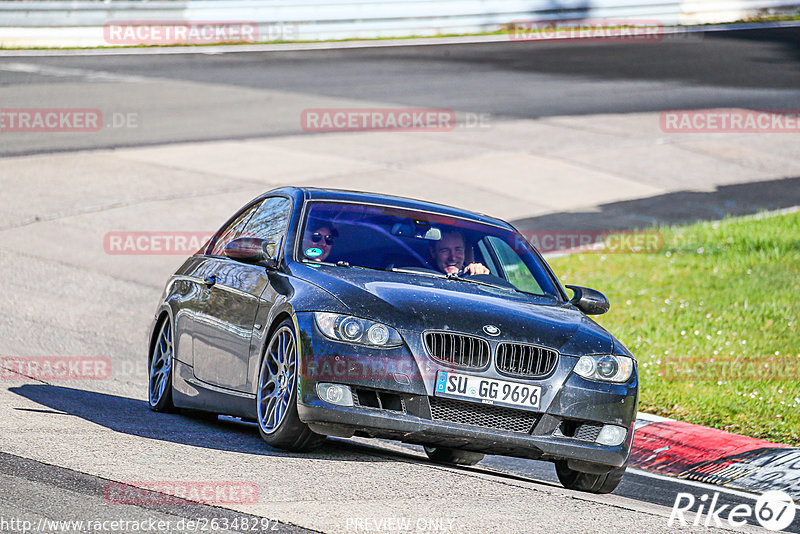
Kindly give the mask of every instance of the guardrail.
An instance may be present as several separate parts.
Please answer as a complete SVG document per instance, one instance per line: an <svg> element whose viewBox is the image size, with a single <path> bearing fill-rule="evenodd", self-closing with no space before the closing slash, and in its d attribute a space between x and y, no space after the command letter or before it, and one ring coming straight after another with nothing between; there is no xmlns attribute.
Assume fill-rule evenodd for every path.
<svg viewBox="0 0 800 534"><path fill-rule="evenodd" d="M646 21L654 25L668 25L728 22L772 10L780 10L800 6L797 0L572 0L252 0L120 1L104 2L78 0L74 1L0 2L0 47L60 46L106 46L132 43L108 42L109 24L196 25L201 23L244 24L257 29L258 41L308 41L342 39L362 39L495 32L521 21L583 20Z"/></svg>

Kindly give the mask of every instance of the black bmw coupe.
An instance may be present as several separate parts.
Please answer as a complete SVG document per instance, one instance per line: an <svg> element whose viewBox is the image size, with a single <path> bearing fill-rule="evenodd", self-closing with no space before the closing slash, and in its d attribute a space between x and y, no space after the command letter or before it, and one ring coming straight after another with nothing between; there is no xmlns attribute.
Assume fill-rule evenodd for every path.
<svg viewBox="0 0 800 534"><path fill-rule="evenodd" d="M633 437L638 395L636 359L615 337L586 316L608 311L608 301L597 291L573 285L570 299L543 258L512 226L501 220L438 204L375 194L308 188L280 188L264 194L243 207L169 279L157 309L149 339L149 404L156 412L180 409L235 416L255 421L267 445L296 452L316 447L328 436L367 436L420 444L434 461L467 465L479 462L486 452L555 462L558 477L566 487L596 493L612 492L625 471Z"/></svg>

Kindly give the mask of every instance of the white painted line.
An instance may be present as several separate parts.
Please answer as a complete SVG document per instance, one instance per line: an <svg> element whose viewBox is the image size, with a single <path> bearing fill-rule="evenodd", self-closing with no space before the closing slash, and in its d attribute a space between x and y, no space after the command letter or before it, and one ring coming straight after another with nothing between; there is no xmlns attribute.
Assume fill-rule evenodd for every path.
<svg viewBox="0 0 800 534"><path fill-rule="evenodd" d="M754 500L757 500L761 493L751 493L730 488L723 486L705 483L697 481L684 479L673 476L662 475L646 471L636 468L628 467L626 471L636 475L642 476L659 480L679 483L683 485L695 487L713 492L716 491ZM800 510L800 505L795 506Z"/></svg>
<svg viewBox="0 0 800 534"><path fill-rule="evenodd" d="M760 220L778 216L800 212L800 206L794 206L786 208L771 211L767 211L750 215L741 216L740 218L746 220Z"/></svg>
<svg viewBox="0 0 800 534"><path fill-rule="evenodd" d="M28 63L0 63L0 71L35 74L39 75L59 77L75 77L82 78L87 81L115 82L140 83L146 81L146 78L136 76L122 75L105 71L58 67Z"/></svg>
<svg viewBox="0 0 800 534"><path fill-rule="evenodd" d="M675 419L660 416L641 412L637 412L637 420L640 420L650 422L666 422L675 421Z"/></svg>
<svg viewBox="0 0 800 534"><path fill-rule="evenodd" d="M750 499L756 500L760 494L750 493L721 486L707 483L679 478L675 476L662 475L643 470L636 468L629 467L626 471L637 475L664 481L669 481L703 489L711 491L718 491Z"/></svg>
<svg viewBox="0 0 800 534"><path fill-rule="evenodd" d="M357 41L346 41L241 45L195 46L130 48L99 48L15 50L0 50L0 57L51 57L74 56L144 55L201 54L211 55L229 53L256 52L286 52L396 47L494 43L499 42L533 42L521 40L512 40L508 34L491 35L371 40ZM779 21L775 22L730 24L723 24L711 26L682 26L666 27L660 32L664 35L676 35L697 33L758 29L766 29L800 27L800 21ZM535 42L550 43L566 39L545 39Z"/></svg>

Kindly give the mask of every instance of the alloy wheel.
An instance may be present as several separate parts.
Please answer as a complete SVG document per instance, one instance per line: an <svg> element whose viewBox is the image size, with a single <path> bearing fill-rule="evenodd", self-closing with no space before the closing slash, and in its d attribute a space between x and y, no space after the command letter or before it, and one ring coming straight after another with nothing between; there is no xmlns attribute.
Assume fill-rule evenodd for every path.
<svg viewBox="0 0 800 534"><path fill-rule="evenodd" d="M149 402L151 407L157 406L164 396L170 384L173 354L173 347L171 322L168 318L163 321L151 359L149 374Z"/></svg>
<svg viewBox="0 0 800 534"><path fill-rule="evenodd" d="M294 335L288 327L282 326L273 336L265 354L260 371L257 397L258 415L258 420L262 431L267 434L274 432L282 423L287 413L295 385L296 371L296 351Z"/></svg>

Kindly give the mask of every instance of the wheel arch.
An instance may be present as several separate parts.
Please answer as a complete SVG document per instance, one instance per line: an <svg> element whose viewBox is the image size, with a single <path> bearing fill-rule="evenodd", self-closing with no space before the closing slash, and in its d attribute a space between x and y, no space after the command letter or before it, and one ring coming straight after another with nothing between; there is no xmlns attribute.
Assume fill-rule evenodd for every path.
<svg viewBox="0 0 800 534"><path fill-rule="evenodd" d="M164 303L156 313L150 329L148 348L147 356L148 366L149 367L158 332L159 327L165 316L173 324L173 341L175 336L174 327L174 322L171 308L165 303ZM175 358L174 351L173 353L173 359Z"/></svg>
<svg viewBox="0 0 800 534"><path fill-rule="evenodd" d="M297 321L292 313L287 310L283 310L278 312L271 322L262 347L262 355L266 349L270 339L283 321L288 319L293 324L296 336L299 336Z"/></svg>
<svg viewBox="0 0 800 534"><path fill-rule="evenodd" d="M272 337L282 323L287 319L291 322L295 337L295 347L297 362L297 375L295 387L298 388L300 380L302 368L302 359L303 353L301 343L301 339L298 322L293 308L286 302L286 305L274 311L274 316L269 323L269 328L265 329L265 334L262 341L258 357L255 379L253 385L255 389L254 394L257 394L259 375L270 341Z"/></svg>
<svg viewBox="0 0 800 534"><path fill-rule="evenodd" d="M269 310L265 318L264 323L268 324L268 327L264 329L264 335L261 341L259 351L259 366L266 350L273 335L281 323L287 319L292 323L295 336L297 342L300 338L299 326L296 317L295 308L292 302L281 294Z"/></svg>

